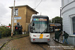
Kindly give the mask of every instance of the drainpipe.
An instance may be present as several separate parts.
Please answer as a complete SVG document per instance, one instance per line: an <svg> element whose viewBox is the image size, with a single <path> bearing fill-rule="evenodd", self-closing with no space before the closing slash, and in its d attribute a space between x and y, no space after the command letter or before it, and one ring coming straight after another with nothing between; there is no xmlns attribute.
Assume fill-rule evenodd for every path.
<svg viewBox="0 0 75 50"><path fill-rule="evenodd" d="M61 31L63 31L62 28L62 22L61 15L62 7L60 7L60 19L61 27Z"/></svg>

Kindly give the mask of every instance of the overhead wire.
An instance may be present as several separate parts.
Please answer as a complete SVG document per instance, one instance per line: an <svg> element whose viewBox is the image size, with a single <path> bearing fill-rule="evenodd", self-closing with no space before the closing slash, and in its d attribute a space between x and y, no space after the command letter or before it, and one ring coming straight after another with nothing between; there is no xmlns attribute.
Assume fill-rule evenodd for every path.
<svg viewBox="0 0 75 50"><path fill-rule="evenodd" d="M35 9L39 6L42 1L43 0L41 0L38 5L33 9Z"/></svg>

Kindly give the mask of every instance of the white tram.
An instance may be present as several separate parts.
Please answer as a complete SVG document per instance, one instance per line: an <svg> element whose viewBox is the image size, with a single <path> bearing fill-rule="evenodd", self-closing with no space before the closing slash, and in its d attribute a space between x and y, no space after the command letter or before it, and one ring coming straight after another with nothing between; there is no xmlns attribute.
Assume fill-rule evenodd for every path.
<svg viewBox="0 0 75 50"><path fill-rule="evenodd" d="M32 15L30 23L30 28L29 26L30 30L29 28L30 32L29 30L30 41L33 42L49 42L50 40L50 34L49 30L50 32L49 27L49 20L48 16L36 15Z"/></svg>

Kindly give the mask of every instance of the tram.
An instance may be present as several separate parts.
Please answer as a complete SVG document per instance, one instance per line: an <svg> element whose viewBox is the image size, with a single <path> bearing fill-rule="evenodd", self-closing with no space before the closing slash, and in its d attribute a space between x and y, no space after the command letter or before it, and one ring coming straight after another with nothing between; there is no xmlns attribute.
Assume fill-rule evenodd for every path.
<svg viewBox="0 0 75 50"><path fill-rule="evenodd" d="M29 32L30 41L33 42L49 42L50 40L50 35L49 26L50 28L49 21L49 17L47 16L39 15L34 14L34 16L33 14L30 21L30 25L29 29L30 27Z"/></svg>

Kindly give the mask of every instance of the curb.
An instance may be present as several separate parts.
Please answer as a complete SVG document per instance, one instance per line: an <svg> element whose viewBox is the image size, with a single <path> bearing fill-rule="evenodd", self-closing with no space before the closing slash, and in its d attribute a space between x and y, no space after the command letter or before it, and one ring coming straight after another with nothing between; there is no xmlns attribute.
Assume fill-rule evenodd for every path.
<svg viewBox="0 0 75 50"><path fill-rule="evenodd" d="M1 45L0 47L0 50L4 47L4 45L12 40L14 39L9 39L11 40L7 40L7 42L3 43L2 47Z"/></svg>
<svg viewBox="0 0 75 50"><path fill-rule="evenodd" d="M57 41L53 38L54 41L61 44L65 44L62 42L62 43L58 41Z"/></svg>
<svg viewBox="0 0 75 50"><path fill-rule="evenodd" d="M0 50L1 50L1 48L7 43L3 43L3 44L4 45L0 46Z"/></svg>
<svg viewBox="0 0 75 50"><path fill-rule="evenodd" d="M63 45L65 45L65 44L60 42L55 40L56 39L53 39L54 41ZM73 45L67 44L66 45L72 46ZM74 48L75 48L75 46L73 44Z"/></svg>

